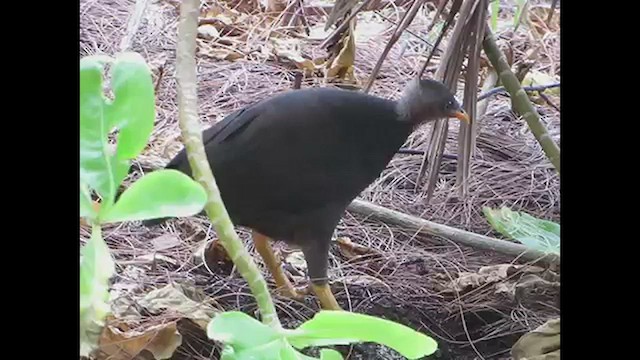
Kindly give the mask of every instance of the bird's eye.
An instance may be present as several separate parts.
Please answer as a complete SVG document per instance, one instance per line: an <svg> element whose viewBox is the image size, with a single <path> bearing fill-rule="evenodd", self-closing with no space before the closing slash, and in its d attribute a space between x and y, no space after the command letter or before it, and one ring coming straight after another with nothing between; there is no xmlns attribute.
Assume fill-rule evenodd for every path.
<svg viewBox="0 0 640 360"><path fill-rule="evenodd" d="M451 100L447 102L446 107L448 109L452 108L453 106L453 100L452 102Z"/></svg>

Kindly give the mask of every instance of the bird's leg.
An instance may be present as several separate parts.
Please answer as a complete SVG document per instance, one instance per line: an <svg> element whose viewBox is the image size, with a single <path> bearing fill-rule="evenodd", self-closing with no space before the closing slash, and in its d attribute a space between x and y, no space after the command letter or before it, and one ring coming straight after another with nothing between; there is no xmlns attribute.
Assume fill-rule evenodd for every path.
<svg viewBox="0 0 640 360"><path fill-rule="evenodd" d="M329 287L327 274L329 242L330 238L325 241L315 242L307 242L302 248L307 264L309 275L311 282L311 288L320 302L321 307L326 310L342 310Z"/></svg>
<svg viewBox="0 0 640 360"><path fill-rule="evenodd" d="M299 294L284 273L281 267L281 262L275 254L269 242L270 238L253 230L252 235L256 249L262 258L273 277L277 287L283 294L285 296L298 300L302 299L303 295Z"/></svg>

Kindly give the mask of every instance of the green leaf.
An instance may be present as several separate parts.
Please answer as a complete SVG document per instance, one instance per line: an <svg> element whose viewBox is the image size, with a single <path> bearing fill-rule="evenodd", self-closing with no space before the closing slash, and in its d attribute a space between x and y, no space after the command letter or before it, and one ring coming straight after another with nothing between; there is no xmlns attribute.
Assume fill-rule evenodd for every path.
<svg viewBox="0 0 640 360"><path fill-rule="evenodd" d="M516 30L520 23L522 15L525 9L525 6L527 2L527 0L516 0L516 7L517 9L513 20L513 24Z"/></svg>
<svg viewBox="0 0 640 360"><path fill-rule="evenodd" d="M110 151L107 136L109 132L109 126L104 114L105 101L102 90L102 79L105 62L109 59L102 56L90 56L81 59L80 64L80 175L81 181L97 191L104 199L111 199L115 193L114 177L116 163L111 159L112 155Z"/></svg>
<svg viewBox="0 0 640 360"><path fill-rule="evenodd" d="M437 349L437 344L433 339L406 326L390 321L366 315L343 311L320 311L313 318L302 324L298 329L287 331L287 339L294 347L301 349L310 346L322 346L338 344L347 344L357 342L375 342L390 347L409 359L415 359L433 354Z"/></svg>
<svg viewBox="0 0 640 360"><path fill-rule="evenodd" d="M155 117L155 102L154 87L149 67L141 56L134 52L127 52L119 55L114 62L112 73L111 87L114 94L114 101L107 106L107 117L109 121L110 128L116 128L120 129L118 136L117 157L121 159L131 159L136 157L144 148L153 129Z"/></svg>
<svg viewBox="0 0 640 360"><path fill-rule="evenodd" d="M207 330L207 336L213 340L222 342L229 346L231 346L236 353L246 349L249 349L268 344L283 337L277 331L242 312L236 311L228 311L220 314L214 317L209 324Z"/></svg>
<svg viewBox="0 0 640 360"><path fill-rule="evenodd" d="M91 236L81 251L80 268L80 334L81 356L87 356L97 345L101 330L104 325L104 320L110 309L108 301L109 297L108 287L110 277L115 273L115 265L109 250L101 235L101 231L99 226L94 226Z"/></svg>
<svg viewBox="0 0 640 360"><path fill-rule="evenodd" d="M137 181L121 195L117 203L106 212L101 218L103 223L143 220L158 218L189 216L197 214L202 211L207 200L207 194L202 186L183 173L172 169L156 171L144 176Z"/></svg>
<svg viewBox="0 0 640 360"><path fill-rule="evenodd" d="M533 86L546 85L558 82L558 78L542 72L535 70L530 70L525 76L522 82L522 86ZM554 88L545 89L545 93L560 96L560 90L559 86Z"/></svg>
<svg viewBox="0 0 640 360"><path fill-rule="evenodd" d="M122 53L115 60L105 56L90 56L81 59L80 76L80 167L81 181L102 196L101 212L105 212L111 207L118 187L127 175L130 165L129 160L138 155L144 147L152 130L155 116L155 102L150 71L141 56L135 53ZM113 63L111 88L115 96L113 102L105 98L103 91L104 66L108 63ZM109 144L108 135L115 128L119 129L118 141L115 149Z"/></svg>
<svg viewBox="0 0 640 360"><path fill-rule="evenodd" d="M339 352L332 349L322 349L321 352L321 360L343 360L342 356Z"/></svg>
<svg viewBox="0 0 640 360"><path fill-rule="evenodd" d="M95 219L97 215L93 209L92 200L88 189L86 184L80 184L80 216L92 219Z"/></svg>
<svg viewBox="0 0 640 360"><path fill-rule="evenodd" d="M237 350L230 346L225 346L221 360L305 360L314 359L316 358L309 357L296 351L291 345L287 343L285 339L281 337L262 345L254 347Z"/></svg>
<svg viewBox="0 0 640 360"><path fill-rule="evenodd" d="M506 207L498 209L492 209L484 206L483 211L488 221L495 230L507 237L515 240L530 248L542 251L548 253L560 254L560 225L554 222L546 220L538 219L524 212L515 212Z"/></svg>
<svg viewBox="0 0 640 360"><path fill-rule="evenodd" d="M500 6L500 0L494 0L491 5L491 27L493 31L496 31L498 23L498 18Z"/></svg>

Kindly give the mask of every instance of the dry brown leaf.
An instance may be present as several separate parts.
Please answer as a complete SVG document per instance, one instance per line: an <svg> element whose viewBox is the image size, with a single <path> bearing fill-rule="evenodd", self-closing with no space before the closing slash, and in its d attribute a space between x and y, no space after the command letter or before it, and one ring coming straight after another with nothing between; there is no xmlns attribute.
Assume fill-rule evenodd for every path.
<svg viewBox="0 0 640 360"><path fill-rule="evenodd" d="M170 234L164 234L151 240L151 244L152 243L156 251L166 250L180 245L180 239L174 235Z"/></svg>
<svg viewBox="0 0 640 360"><path fill-rule="evenodd" d="M469 272L461 272L457 279L447 285L445 291L454 292L465 292L471 289L494 283L498 283L509 278L519 271L529 273L539 273L544 270L538 267L532 266L505 264L501 264L481 267L477 273ZM512 284L503 284L496 287L496 292L513 292Z"/></svg>
<svg viewBox="0 0 640 360"><path fill-rule="evenodd" d="M211 48L207 49L201 49L201 54L218 60L235 61L244 58L244 55L237 51L231 49L225 48Z"/></svg>
<svg viewBox="0 0 640 360"><path fill-rule="evenodd" d="M536 6L531 8L526 12L527 22L531 29L537 36L541 37L550 32L558 32L560 29L559 18L561 17L557 14L555 14L551 22L547 25L546 21L552 8L544 6Z"/></svg>
<svg viewBox="0 0 640 360"><path fill-rule="evenodd" d="M336 46L336 50L339 49L336 55L335 51L329 58L326 64L326 70L325 77L328 79L340 79L345 80L348 82L355 83L356 81L354 73L355 53L356 49L354 37L354 32L355 20L352 20L348 29Z"/></svg>
<svg viewBox="0 0 640 360"><path fill-rule="evenodd" d="M268 56L274 56L279 60L285 59L294 63L299 70L304 70L306 76L310 76L317 68L317 67L313 60L302 57L301 44L299 39L289 39L271 38L266 47L263 47L263 53Z"/></svg>
<svg viewBox="0 0 640 360"><path fill-rule="evenodd" d="M220 36L219 30L213 25L211 24L206 24L198 27L198 36L199 36L204 39L209 40L218 39Z"/></svg>
<svg viewBox="0 0 640 360"><path fill-rule="evenodd" d="M544 324L532 331L522 336L512 348L511 353L515 360L560 360L560 318L549 320Z"/></svg>
<svg viewBox="0 0 640 360"><path fill-rule="evenodd" d="M285 257L285 262L291 265L298 270L302 272L306 271L307 268L307 264L304 255L301 251L293 251Z"/></svg>
<svg viewBox="0 0 640 360"><path fill-rule="evenodd" d="M197 265L201 265L203 260L205 261L208 266L212 267L216 267L223 266L226 264L233 264L228 254L224 248L219 240L215 239L211 243L205 242L201 243L193 254L192 258Z"/></svg>
<svg viewBox="0 0 640 360"><path fill-rule="evenodd" d="M111 324L105 326L99 342L100 350L103 353L98 358L103 358L111 360L130 360L134 358L144 350L148 351L158 360L171 358L176 349L182 344L182 336L178 331L176 326L177 320L172 322L148 327L143 330L131 329L125 323Z"/></svg>
<svg viewBox="0 0 640 360"><path fill-rule="evenodd" d="M169 313L166 315L171 315L186 318L199 325L202 329L206 329L208 323L216 311L212 306L205 302L201 301L197 301L187 296L187 292L191 293L194 291L179 285L166 285L165 287L151 291L142 299L138 300L138 304L146 309L149 313Z"/></svg>

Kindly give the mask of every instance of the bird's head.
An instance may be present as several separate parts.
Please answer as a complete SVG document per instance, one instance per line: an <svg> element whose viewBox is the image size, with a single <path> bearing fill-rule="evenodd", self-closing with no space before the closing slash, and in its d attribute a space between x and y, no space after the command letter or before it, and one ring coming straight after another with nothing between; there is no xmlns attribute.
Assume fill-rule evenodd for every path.
<svg viewBox="0 0 640 360"><path fill-rule="evenodd" d="M408 83L401 98L397 102L397 108L401 120L410 122L417 125L422 123L444 118L455 118L469 123L469 117L455 97L447 87L440 82L433 80L416 78Z"/></svg>

